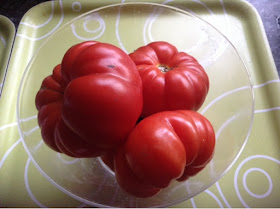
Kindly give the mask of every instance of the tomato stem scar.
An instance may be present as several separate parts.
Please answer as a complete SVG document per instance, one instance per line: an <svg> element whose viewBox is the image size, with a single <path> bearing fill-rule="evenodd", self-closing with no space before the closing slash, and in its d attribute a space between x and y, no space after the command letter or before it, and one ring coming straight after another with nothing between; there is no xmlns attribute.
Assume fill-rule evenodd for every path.
<svg viewBox="0 0 280 209"><path fill-rule="evenodd" d="M161 65L161 64L157 66L160 71L164 73L168 72L169 71L173 69L165 65Z"/></svg>

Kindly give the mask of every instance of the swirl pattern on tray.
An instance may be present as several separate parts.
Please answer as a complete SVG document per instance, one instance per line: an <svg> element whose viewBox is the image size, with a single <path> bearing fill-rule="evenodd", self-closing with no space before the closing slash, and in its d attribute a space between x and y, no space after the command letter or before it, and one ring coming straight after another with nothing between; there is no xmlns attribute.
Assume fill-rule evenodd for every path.
<svg viewBox="0 0 280 209"><path fill-rule="evenodd" d="M79 39L83 41L95 40L102 36L106 28L106 26L104 21L98 14L94 14L90 16L88 16L86 17L82 25L83 26L82 30L86 31L87 37L80 35L78 34L81 32L81 28L76 29L76 27L74 23L71 24L72 31L75 36ZM97 27L93 29L88 28L91 22L97 23ZM88 35L89 34L91 35Z"/></svg>
<svg viewBox="0 0 280 209"><path fill-rule="evenodd" d="M253 167L246 170L243 175L242 181L242 185L246 192L247 193L256 201L258 200L256 199L260 199L260 203L265 198L269 197L271 194L273 190L273 181L271 176L264 169L260 168ZM254 160L260 159L264 159L275 163L279 166L280 164L280 160L278 160L274 158L267 155L253 155L244 159L238 166L235 172L234 178L234 182L235 190L237 194L239 199L245 207L249 208L250 207L246 202L242 196L240 191L240 187L238 183L239 173L243 166ZM248 188L247 181L248 175L254 172L258 172L262 173L267 180L268 182L268 188L263 193L257 194L253 192ZM279 178L278 176L278 180L279 182ZM275 174L274 177L276 177ZM261 181L264 182L266 181ZM264 186L263 184L262 187Z"/></svg>
<svg viewBox="0 0 280 209"><path fill-rule="evenodd" d="M51 15L44 23L36 25L26 22L21 22L19 23L31 29L27 30L23 31L26 33L17 33L17 36L24 38L31 41L38 41L43 39L49 36L53 33L59 28L63 21L64 17L64 13L63 9L62 0L59 0L59 2L60 12L57 12L55 10L55 4L53 0L52 3L52 10ZM53 19L53 15L55 12L57 16L60 13L60 18L58 23L56 23L49 32L47 28L47 33L44 34L38 37L37 36L35 31L36 31L35 29L46 27L50 26L48 25L53 25L52 22L54 18ZM55 20L54 20L55 22L57 21Z"/></svg>
<svg viewBox="0 0 280 209"><path fill-rule="evenodd" d="M75 12L80 12L82 8L82 6L80 2L76 2L72 3L72 10Z"/></svg>

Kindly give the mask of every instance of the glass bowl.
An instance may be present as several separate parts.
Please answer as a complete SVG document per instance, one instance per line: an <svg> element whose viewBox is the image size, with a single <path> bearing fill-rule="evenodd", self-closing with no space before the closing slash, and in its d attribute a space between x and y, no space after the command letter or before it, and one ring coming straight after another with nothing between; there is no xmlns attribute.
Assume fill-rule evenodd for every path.
<svg viewBox="0 0 280 209"><path fill-rule="evenodd" d="M236 50L229 40L211 25L199 18L185 11L168 6L148 3L127 3L103 7L84 14L73 20L51 35L39 49L28 65L23 76L18 94L17 113L19 128L24 146L30 158L42 174L53 184L62 191L75 198L91 206L104 207L165 207L176 204L193 197L206 189L219 180L231 167L240 154L246 143L252 126L254 106L254 98L249 75L245 66ZM100 162L99 158L89 159L76 159L54 152L46 146L42 140L36 117L37 113L35 106L35 96L40 87L42 80L51 73L54 67L60 63L65 52L73 45L88 40L94 40L109 43L119 47L129 54L139 47L154 41L166 41L176 46L179 51L184 51L195 57L205 69L210 79L210 89L204 104L199 110L212 124L216 133L216 145L214 157L205 169L197 175L184 182L172 182L170 186L151 198L136 198L125 193L118 185L113 174Z"/></svg>

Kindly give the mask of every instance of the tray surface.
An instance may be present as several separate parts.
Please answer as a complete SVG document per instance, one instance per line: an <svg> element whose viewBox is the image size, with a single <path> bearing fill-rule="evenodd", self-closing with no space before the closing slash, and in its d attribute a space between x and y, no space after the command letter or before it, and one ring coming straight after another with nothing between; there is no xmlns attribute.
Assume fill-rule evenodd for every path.
<svg viewBox="0 0 280 209"><path fill-rule="evenodd" d="M0 15L0 95L1 97L2 88L4 84L5 76L8 65L8 60L9 62L10 55L12 48L13 41L15 36L15 29L14 25L9 19L2 15Z"/></svg>
<svg viewBox="0 0 280 209"><path fill-rule="evenodd" d="M232 42L243 59L251 75L256 99L254 122L251 134L245 148L236 162L224 177L214 185L197 196L173 207L279 207L280 179L279 175L280 169L279 135L280 100L277 96L280 92L280 82L263 27L260 19L254 8L244 1L218 0L197 0L193 1L173 0L154 0L153 2L177 7L193 13L199 16L215 26ZM39 4L28 11L23 18L17 31L16 38L0 103L0 207L86 207L87 205L64 193L43 176L31 161L24 148L18 132L16 118L16 104L18 87L23 73L29 61L36 51L49 36L65 23L83 13L102 6L122 2L121 0L95 1L78 0L74 1L70 0L64 1L60 0ZM93 36L98 36L98 31Z"/></svg>

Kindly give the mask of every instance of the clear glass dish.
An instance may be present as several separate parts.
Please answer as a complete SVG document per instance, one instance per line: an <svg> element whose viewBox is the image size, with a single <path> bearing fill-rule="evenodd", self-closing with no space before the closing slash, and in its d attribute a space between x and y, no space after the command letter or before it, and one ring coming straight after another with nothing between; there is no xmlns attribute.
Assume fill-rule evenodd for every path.
<svg viewBox="0 0 280 209"><path fill-rule="evenodd" d="M27 67L23 76L18 94L17 113L19 128L24 146L29 156L40 172L52 183L58 188L72 197L92 206L103 207L165 207L176 204L193 197L206 189L219 180L231 167L240 154L249 136L253 120L254 102L253 90L248 72L237 51L227 38L212 26L203 20L185 11L168 6L148 3L127 3L103 7L84 14L68 23L50 36L40 48L34 56ZM54 152L43 143L36 118L35 97L43 79L51 73L54 66L61 62L63 56L67 49L73 45L88 40L94 40L109 43L117 46L129 53L136 49L153 41L166 41L176 46L179 51L184 51L195 57L204 67L210 79L210 89L205 102L199 111L212 123L216 133L217 140L214 158L202 172L185 182L175 182L155 196L148 198L135 198L122 191L118 185L112 172L108 171L98 158L94 159L76 159Z"/></svg>

